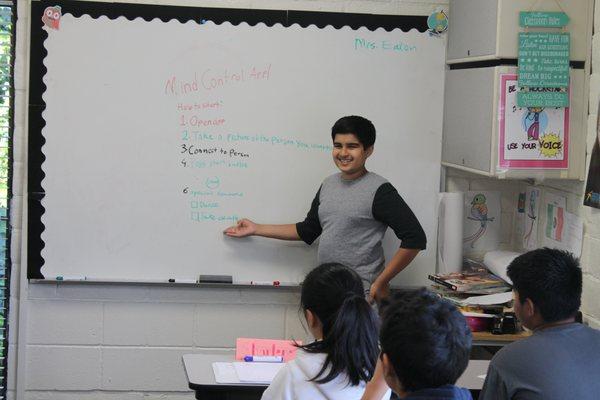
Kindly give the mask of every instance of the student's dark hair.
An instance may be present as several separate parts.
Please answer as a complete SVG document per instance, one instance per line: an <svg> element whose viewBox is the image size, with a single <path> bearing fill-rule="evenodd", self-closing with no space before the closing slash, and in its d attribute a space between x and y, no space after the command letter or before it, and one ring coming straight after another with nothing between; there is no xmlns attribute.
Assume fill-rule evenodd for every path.
<svg viewBox="0 0 600 400"><path fill-rule="evenodd" d="M372 122L364 117L358 116L345 116L336 121L332 128L331 132L332 140L334 140L336 134L355 134L359 141L365 150L374 145L376 138L376 131Z"/></svg>
<svg viewBox="0 0 600 400"><path fill-rule="evenodd" d="M571 253L557 249L541 248L523 254L514 259L508 267L507 274L513 283L513 287L518 293L520 302L523 303L528 297L539 310L541 315L545 322L553 322L572 317L578 312L581 303L582 285L582 273L578 261Z"/></svg>
<svg viewBox="0 0 600 400"><path fill-rule="evenodd" d="M464 317L451 303L422 288L418 290L404 291L396 294L383 305L380 339L382 353L387 355L404 390L410 392L427 388L433 388L448 384L454 384L467 367L472 342L471 333Z"/></svg>
<svg viewBox="0 0 600 400"><path fill-rule="evenodd" d="M299 347L310 353L323 353L327 355L321 370L310 380L318 383L325 383L334 379L341 373L347 373L350 385L357 385L362 381L368 381L372 378L378 355L378 317L366 300L362 280L356 272L341 264L331 263L320 265L309 273L302 284L301 295L301 307L305 310L309 310L318 317L323 327L323 339Z"/></svg>

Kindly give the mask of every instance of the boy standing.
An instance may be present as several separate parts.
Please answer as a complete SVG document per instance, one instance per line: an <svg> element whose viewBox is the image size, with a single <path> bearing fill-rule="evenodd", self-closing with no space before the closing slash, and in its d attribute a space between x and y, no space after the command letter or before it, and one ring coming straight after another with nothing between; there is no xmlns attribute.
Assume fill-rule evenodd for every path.
<svg viewBox="0 0 600 400"><path fill-rule="evenodd" d="M392 185L380 176L368 171L365 166L366 160L373 153L376 134L373 124L367 119L357 116L349 116L339 119L332 128L333 159L340 172L325 179L315 197L305 220L296 224L271 225L255 223L247 219L239 220L237 225L228 228L223 232L230 237L242 237L254 235L285 240L302 240L310 245L320 236L317 264L334 262L347 265L356 270L368 287L370 300L379 301L388 295L390 280L406 267L426 245L425 234L414 214ZM386 266L381 242L388 225L402 242L400 248Z"/></svg>
<svg viewBox="0 0 600 400"><path fill-rule="evenodd" d="M600 332L576 322L575 317L580 305L582 289L582 273L577 260L569 253L555 249L544 248L531 251L514 259L508 268L508 275L513 283L515 313L524 326L533 331L533 335L504 347L492 359L479 400L502 399L530 399L559 400L570 399L587 400L598 399L600 395Z"/></svg>
<svg viewBox="0 0 600 400"><path fill-rule="evenodd" d="M384 308L380 334L381 362L386 383L403 399L440 400L468 400L472 398L468 390L454 385L467 367L471 348L471 334L464 317L453 305L424 289L400 293Z"/></svg>

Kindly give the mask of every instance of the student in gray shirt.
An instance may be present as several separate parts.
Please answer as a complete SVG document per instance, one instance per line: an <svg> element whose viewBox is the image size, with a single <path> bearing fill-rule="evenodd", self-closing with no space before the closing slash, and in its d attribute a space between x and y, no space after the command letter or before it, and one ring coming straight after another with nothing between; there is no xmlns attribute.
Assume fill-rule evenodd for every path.
<svg viewBox="0 0 600 400"><path fill-rule="evenodd" d="M574 321L579 308L582 289L582 273L577 260L569 253L554 249L545 248L528 252L516 258L508 267L508 276L513 281L515 313L525 327L534 331L533 335L504 347L492 359L479 400L512 399L526 400L531 399L558 400L572 399L583 400L600 399L600 332Z"/></svg>
<svg viewBox="0 0 600 400"><path fill-rule="evenodd" d="M224 232L227 236L240 237L255 235L286 240L302 240L311 245L320 235L318 253L318 264L333 262L345 264L358 272L369 291L370 300L380 301L389 294L389 281L407 266L426 245L426 238L423 230L414 214L392 185L382 177L366 170L365 164L368 157L373 153L376 133L372 122L360 116L347 116L338 120L332 128L331 135L333 142L333 161L340 171L324 180L315 197L305 220L296 224L285 224L279 225L257 224L247 219L239 220L236 226L229 227ZM383 253L382 240L387 227L391 227L401 242L400 248L386 266Z"/></svg>

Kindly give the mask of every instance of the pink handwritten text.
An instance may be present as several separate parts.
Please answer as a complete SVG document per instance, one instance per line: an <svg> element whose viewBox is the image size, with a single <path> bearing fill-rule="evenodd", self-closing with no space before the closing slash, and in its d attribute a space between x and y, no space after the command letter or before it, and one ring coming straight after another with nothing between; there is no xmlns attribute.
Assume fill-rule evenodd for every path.
<svg viewBox="0 0 600 400"><path fill-rule="evenodd" d="M229 86L256 81L268 81L271 77L271 63L260 66L253 66L246 68L239 68L231 70L225 69L211 68L204 70L201 74L195 73L192 79L181 79L173 75L165 81L164 94L177 96L202 91L212 91L224 88Z"/></svg>
<svg viewBox="0 0 600 400"><path fill-rule="evenodd" d="M252 355L283 356L284 361L288 361L294 358L298 347L294 346L294 341L288 340L258 339L241 338L236 339L236 359L241 360L248 355ZM298 344L302 344L301 342L297 342Z"/></svg>

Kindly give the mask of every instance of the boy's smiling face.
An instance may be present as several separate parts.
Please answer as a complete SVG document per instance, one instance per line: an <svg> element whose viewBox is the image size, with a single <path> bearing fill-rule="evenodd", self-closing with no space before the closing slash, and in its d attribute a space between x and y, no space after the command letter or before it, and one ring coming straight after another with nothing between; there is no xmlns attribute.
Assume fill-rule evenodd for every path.
<svg viewBox="0 0 600 400"><path fill-rule="evenodd" d="M373 146L365 149L363 145L358 139L356 135L352 133L344 133L340 134L336 134L333 141L333 150L332 152L334 163L342 173L344 179L350 180L358 178L366 173L365 163L368 157L372 154Z"/></svg>

